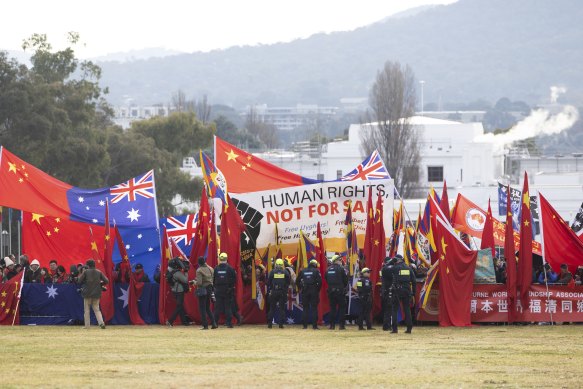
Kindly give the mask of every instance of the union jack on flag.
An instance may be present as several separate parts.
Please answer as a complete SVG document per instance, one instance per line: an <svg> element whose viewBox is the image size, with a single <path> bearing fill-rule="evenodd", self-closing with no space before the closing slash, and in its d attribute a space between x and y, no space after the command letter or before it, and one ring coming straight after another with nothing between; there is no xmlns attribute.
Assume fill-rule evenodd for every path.
<svg viewBox="0 0 583 389"><path fill-rule="evenodd" d="M110 188L110 195L114 196L111 200L112 205L113 204L117 203L127 197L128 202L136 201L138 195L148 199L155 198L154 189L153 170L151 170L142 176L135 177L124 183L114 186Z"/></svg>
<svg viewBox="0 0 583 389"><path fill-rule="evenodd" d="M165 224L167 229L167 235L174 241L178 244L182 243L183 245L188 246L191 242L193 238L196 234L196 226L198 219L198 214L190 214L185 217L187 218L181 217L180 219L177 217L169 217L165 220Z"/></svg>
<svg viewBox="0 0 583 389"><path fill-rule="evenodd" d="M367 180L382 179L389 179L391 178L377 150L374 150L372 154L353 170L342 177L341 178L342 181Z"/></svg>

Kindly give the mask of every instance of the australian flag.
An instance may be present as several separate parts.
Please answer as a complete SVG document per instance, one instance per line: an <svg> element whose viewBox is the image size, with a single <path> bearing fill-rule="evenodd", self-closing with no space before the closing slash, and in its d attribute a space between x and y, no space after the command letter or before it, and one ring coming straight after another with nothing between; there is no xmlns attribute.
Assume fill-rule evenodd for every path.
<svg viewBox="0 0 583 389"><path fill-rule="evenodd" d="M377 150L376 150L367 158L353 170L342 177L341 178L342 181L367 180L384 179L389 179L391 178Z"/></svg>
<svg viewBox="0 0 583 389"><path fill-rule="evenodd" d="M192 242L196 232L196 228L198 220L198 213L196 214L192 214L176 216L170 216L160 219L160 231L164 225L167 230L168 237L174 240L180 249L184 252L186 256L189 256L192 246Z"/></svg>

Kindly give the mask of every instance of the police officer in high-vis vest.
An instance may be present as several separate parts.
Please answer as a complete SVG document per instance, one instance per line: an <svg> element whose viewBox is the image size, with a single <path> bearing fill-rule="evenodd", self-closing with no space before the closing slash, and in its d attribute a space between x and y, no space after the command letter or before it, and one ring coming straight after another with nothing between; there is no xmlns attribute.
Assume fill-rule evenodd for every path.
<svg viewBox="0 0 583 389"><path fill-rule="evenodd" d="M279 312L279 328L284 328L283 324L285 317L285 308L287 293L291 280L290 274L284 269L284 261L278 258L275 262L275 267L269 274L267 284L267 288L269 299L269 308L267 321L268 323L268 328L272 328L272 324L274 316L274 311L278 306Z"/></svg>
<svg viewBox="0 0 583 389"><path fill-rule="evenodd" d="M342 257L336 254L332 259L332 265L327 270L325 275L328 286L327 292L330 305L329 319L330 323L329 329L334 331L336 320L338 315L339 326L340 330L345 330L345 316L346 304L345 295L348 282L348 277L342 265Z"/></svg>
<svg viewBox="0 0 583 389"><path fill-rule="evenodd" d="M380 272L381 280L382 282L381 295L383 318L383 330L388 332L391 328L391 321L393 301L393 270L395 259L388 257L386 257L382 268Z"/></svg>
<svg viewBox="0 0 583 389"><path fill-rule="evenodd" d="M308 267L301 270L297 278L296 283L300 291L303 307L302 319L303 323L303 328L307 329L308 324L312 324L312 329L318 329L317 323L318 321L318 313L317 309L319 301L319 295L322 283L322 280L320 272L318 268L318 260L312 259L309 263Z"/></svg>
<svg viewBox="0 0 583 389"><path fill-rule="evenodd" d="M215 300L214 312L215 322L218 323L220 314L224 313L225 315L227 327L232 328L232 306L233 296L236 278L237 276L235 271L227 262L228 257L226 253L221 253L219 256L219 264L215 269L213 276L213 282L216 301Z"/></svg>
<svg viewBox="0 0 583 389"><path fill-rule="evenodd" d="M412 327L412 320L410 302L412 297L414 299L416 288L416 281L415 276L411 269L404 261L402 256L398 255L396 257L396 262L392 270L393 274L394 301L392 309L392 329L391 333L397 333L397 317L400 303L402 304L405 315L405 321L407 328L406 333L411 333Z"/></svg>
<svg viewBox="0 0 583 389"><path fill-rule="evenodd" d="M371 313L373 300L372 289L372 283L370 279L370 269L365 267L361 272L361 277L357 280L356 287L358 294L360 306L358 321L359 330L364 330L363 322L366 322L367 330L375 330L372 326Z"/></svg>

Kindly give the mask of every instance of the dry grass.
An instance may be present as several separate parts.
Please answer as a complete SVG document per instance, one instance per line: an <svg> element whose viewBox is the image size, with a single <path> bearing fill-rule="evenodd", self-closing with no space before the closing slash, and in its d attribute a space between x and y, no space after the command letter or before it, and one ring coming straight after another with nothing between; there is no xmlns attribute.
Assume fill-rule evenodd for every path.
<svg viewBox="0 0 583 389"><path fill-rule="evenodd" d="M104 331L93 326L89 331L78 327L0 327L0 352L2 359L0 387L131 387L136 388L161 387L179 388L194 387L355 387L403 386L426 387L581 387L583 356L581 337L583 327L573 325L516 327L493 326L457 329L432 327L415 328L412 335L394 335L381 331L357 331L353 326L342 332L303 330L297 327L267 330L264 326L246 326L229 330L199 331L197 327L110 326Z"/></svg>

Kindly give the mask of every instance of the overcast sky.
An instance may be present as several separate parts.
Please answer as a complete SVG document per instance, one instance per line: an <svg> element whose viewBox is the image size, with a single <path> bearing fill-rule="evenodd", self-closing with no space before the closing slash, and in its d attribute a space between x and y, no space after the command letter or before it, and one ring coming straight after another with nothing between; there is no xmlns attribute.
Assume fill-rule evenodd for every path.
<svg viewBox="0 0 583 389"><path fill-rule="evenodd" d="M209 1L165 0L156 2L125 0L82 1L78 0L31 0L27 1L9 0L2 3L2 21L0 25L0 50L20 50L22 40L34 33L45 33L55 48L64 48L66 32L71 31L79 32L84 46L75 48L79 57L94 57L116 52L158 47L185 52L206 51L240 45L266 44L308 37L314 33L351 30L374 22L392 14L425 4L450 4L456 0L296 0L292 1L264 0L213 0Z"/></svg>

